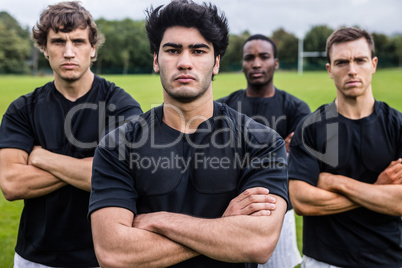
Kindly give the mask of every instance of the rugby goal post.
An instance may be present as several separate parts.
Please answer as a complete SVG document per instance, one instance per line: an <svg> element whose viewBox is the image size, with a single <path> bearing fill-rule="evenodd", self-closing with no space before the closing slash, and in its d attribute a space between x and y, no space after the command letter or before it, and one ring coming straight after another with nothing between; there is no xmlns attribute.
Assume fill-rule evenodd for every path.
<svg viewBox="0 0 402 268"><path fill-rule="evenodd" d="M326 57L326 52L324 51L321 52L317 51L304 51L303 43L304 39L300 38L298 40L298 74L301 75L303 74L303 66L304 64L303 59L306 57Z"/></svg>

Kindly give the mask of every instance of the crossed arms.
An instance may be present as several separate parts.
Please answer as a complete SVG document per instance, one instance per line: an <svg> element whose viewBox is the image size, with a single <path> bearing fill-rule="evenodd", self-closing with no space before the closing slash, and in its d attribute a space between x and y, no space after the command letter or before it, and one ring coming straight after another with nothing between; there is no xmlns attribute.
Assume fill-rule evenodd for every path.
<svg viewBox="0 0 402 268"><path fill-rule="evenodd" d="M92 158L78 159L71 157L50 152L39 146L35 146L29 155L23 150L7 148L0 149L0 186L6 199L10 201L14 200L34 198L48 194L69 184L86 191L90 191L91 184L92 162Z"/></svg>
<svg viewBox="0 0 402 268"><path fill-rule="evenodd" d="M229 262L253 262L264 263L270 258L278 240L286 207L286 201L278 196L270 194L268 189L258 187L248 189L232 200L221 218L211 219L203 219L176 213L160 212L136 215L126 209L114 207L103 208L91 213L91 219L93 236L96 254L102 267L164 267L176 264L197 256L201 254L220 261Z"/></svg>
<svg viewBox="0 0 402 268"><path fill-rule="evenodd" d="M351 210L360 207L365 207L370 210L385 214L397 216L402 216L402 158L391 162L389 166L378 176L377 181L373 184L364 183L345 176L335 175L328 173L321 173L318 182L317 187L311 185L304 181L294 180L289 180L289 194L296 213L300 215L326 215L339 213Z"/></svg>

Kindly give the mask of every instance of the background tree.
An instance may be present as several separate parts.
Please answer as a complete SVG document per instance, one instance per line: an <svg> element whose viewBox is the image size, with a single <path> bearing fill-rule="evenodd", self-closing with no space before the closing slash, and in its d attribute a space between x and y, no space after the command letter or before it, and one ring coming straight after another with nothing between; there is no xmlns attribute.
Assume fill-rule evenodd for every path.
<svg viewBox="0 0 402 268"><path fill-rule="evenodd" d="M145 20L134 21L128 18L121 20L108 20L101 18L96 20L99 30L104 34L106 41L98 52L98 60L94 63L93 71L98 74L117 74L152 73L152 66L153 56L150 52L148 41L145 30ZM39 50L33 47L33 43L30 39L30 29L21 27L15 19L6 12L0 12L0 73L51 73L52 71L47 60ZM376 54L379 58L379 67L402 67L402 34L392 36L388 36L381 33L372 33L376 46ZM272 38L277 45L280 64L280 69L293 69L297 68L298 52L298 40L296 36L288 32L283 28L279 28L272 33ZM244 42L251 34L247 30L239 35L229 34L229 46L221 62L220 70L224 72L241 71L242 59L242 47ZM311 28L304 38L304 51L314 51L321 52L325 51L326 39L334 30L324 25L319 25ZM314 69L325 70L326 57L319 58L304 58L305 69L310 70Z"/></svg>
<svg viewBox="0 0 402 268"><path fill-rule="evenodd" d="M103 19L96 20L99 29L105 37L106 40L104 45L99 50L97 63L95 68L97 73L114 73L118 74L137 73L152 73L152 62L153 56L150 52L145 29L145 21L134 21L130 19L108 21L102 18Z"/></svg>
<svg viewBox="0 0 402 268"><path fill-rule="evenodd" d="M395 35L392 39L393 42L395 46L395 53L396 57L398 60L398 66L401 67L402 67L402 34L398 35Z"/></svg>
<svg viewBox="0 0 402 268"><path fill-rule="evenodd" d="M304 48L304 51L313 52L324 52L326 48L326 40L334 30L324 25L319 25L311 28L311 29L305 36L303 44ZM313 57L304 59L305 65L305 69L310 69L325 70L325 66L327 62L325 57L317 58Z"/></svg>
<svg viewBox="0 0 402 268"><path fill-rule="evenodd" d="M31 49L28 30L26 29L22 29L16 20L6 12L0 12L0 73L24 73L28 72L28 65L26 61L29 59Z"/></svg>
<svg viewBox="0 0 402 268"><path fill-rule="evenodd" d="M387 36L383 34L376 33L372 33L373 38L375 43L375 54L379 59L378 66L381 67L386 67L397 66L398 64L398 57L395 57L395 49L396 51L395 43Z"/></svg>
<svg viewBox="0 0 402 268"><path fill-rule="evenodd" d="M250 35L251 34L247 31L246 31L239 35L235 35L231 34L229 36L229 44L225 54L221 62L220 69L222 71L241 71L242 69L242 55L243 51L242 49L245 41Z"/></svg>
<svg viewBox="0 0 402 268"><path fill-rule="evenodd" d="M285 31L283 28L279 28L279 29L273 32L272 39L275 43L277 47L278 58L280 63L280 69L297 69L298 53L298 38L294 35Z"/></svg>

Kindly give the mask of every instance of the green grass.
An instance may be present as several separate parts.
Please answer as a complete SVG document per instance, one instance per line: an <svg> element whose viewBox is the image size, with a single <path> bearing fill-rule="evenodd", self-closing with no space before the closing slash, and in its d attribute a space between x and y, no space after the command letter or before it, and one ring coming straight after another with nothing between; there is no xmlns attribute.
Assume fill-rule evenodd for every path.
<svg viewBox="0 0 402 268"><path fill-rule="evenodd" d="M318 108L321 104L333 101L336 95L335 88L332 81L326 72L306 72L301 76L294 72L288 72L280 71L275 74L274 84L279 88L283 89L306 101L312 110ZM108 75L103 77L115 83L131 94L141 105L144 111L148 110L152 107L162 103L162 91L158 75L140 75L120 76ZM20 214L23 206L23 201L7 202L1 194L0 197L0 267L12 267L14 250L16 240ZM380 70L374 75L372 85L375 99L387 102L390 106L402 111L402 90L400 90L402 83L402 69L393 69L389 70ZM0 76L0 116L4 114L8 106L13 100L22 95L27 93L49 81L54 79L50 76L41 77L19 76ZM242 73L224 73L216 76L213 85L215 99L225 96L237 89L245 88L246 81ZM298 244L300 250L302 246L302 218L296 215L296 220Z"/></svg>

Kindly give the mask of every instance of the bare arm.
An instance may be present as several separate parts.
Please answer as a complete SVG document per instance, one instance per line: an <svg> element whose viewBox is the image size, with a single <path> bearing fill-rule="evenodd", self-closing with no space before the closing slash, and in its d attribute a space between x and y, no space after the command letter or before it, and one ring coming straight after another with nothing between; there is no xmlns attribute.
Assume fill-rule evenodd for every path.
<svg viewBox="0 0 402 268"><path fill-rule="evenodd" d="M321 187L325 188L330 191L336 192L341 194L352 200L358 204L371 210L380 213L397 216L402 216L402 184L372 184L361 182L345 176L329 174L330 173L323 173L320 177ZM399 176L402 176L402 172L398 170ZM401 179L396 181L402 181ZM402 170L402 165L400 164Z"/></svg>
<svg viewBox="0 0 402 268"><path fill-rule="evenodd" d="M46 171L52 174L56 177L73 186L86 191L90 191L91 187L92 162L93 158L91 156L90 158L78 159L71 157L59 154L53 153L39 146L35 146L28 158L29 164Z"/></svg>
<svg viewBox="0 0 402 268"><path fill-rule="evenodd" d="M145 230L134 228L134 217L133 213L125 209L119 208L105 208L94 212L91 216L92 229L94 240L95 250L102 267L164 267L172 265L200 255L199 253L183 245L173 241L161 235ZM276 202L276 200L272 195L267 196L269 192L266 188L256 187L247 190L232 200L222 217L228 217L236 215L252 215L257 216L260 209L264 211L268 208L274 210L271 202ZM139 222L141 216L136 216L136 221Z"/></svg>
<svg viewBox="0 0 402 268"><path fill-rule="evenodd" d="M50 193L66 185L67 184L48 172L28 164L28 153L22 150L16 149L5 148L0 150L0 186L6 199L10 201L21 199L27 199L42 196Z"/></svg>
<svg viewBox="0 0 402 268"><path fill-rule="evenodd" d="M186 246L202 254L214 259L226 262L251 262L266 263L272 254L278 240L282 225L284 215L286 211L286 202L280 196L275 196L276 200L276 211L269 216L256 216L242 215L218 218L216 219L202 219L180 214L165 212L161 212L139 215L135 218L134 223L135 227L157 233Z"/></svg>
<svg viewBox="0 0 402 268"><path fill-rule="evenodd" d="M199 255L199 254L186 247L157 234L144 230L132 227L134 219L134 214L130 211L122 208L112 207L97 210L91 214L92 231L96 255L102 267L166 267L186 260Z"/></svg>
<svg viewBox="0 0 402 268"><path fill-rule="evenodd" d="M311 216L318 215L327 215L339 213L351 210L359 207L359 205L347 198L339 194L326 190L321 189L317 187L311 185L306 182L298 180L289 180L289 193L291 201L295 211L299 215L307 215Z"/></svg>

